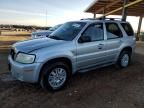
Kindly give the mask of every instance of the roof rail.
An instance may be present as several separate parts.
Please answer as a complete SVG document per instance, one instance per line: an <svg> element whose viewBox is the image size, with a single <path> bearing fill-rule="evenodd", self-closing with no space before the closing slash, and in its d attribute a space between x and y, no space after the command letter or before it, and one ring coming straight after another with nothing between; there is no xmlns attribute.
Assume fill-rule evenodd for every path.
<svg viewBox="0 0 144 108"><path fill-rule="evenodd" d="M121 18L106 18L100 17L102 18L90 18L80 19L83 20L121 20Z"/></svg>
<svg viewBox="0 0 144 108"><path fill-rule="evenodd" d="M121 20L121 18L97 18L100 20Z"/></svg>

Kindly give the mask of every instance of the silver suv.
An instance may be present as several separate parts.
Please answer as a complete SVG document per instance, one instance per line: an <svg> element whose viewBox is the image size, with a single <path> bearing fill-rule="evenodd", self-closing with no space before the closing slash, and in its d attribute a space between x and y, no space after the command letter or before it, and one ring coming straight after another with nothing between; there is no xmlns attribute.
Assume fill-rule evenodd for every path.
<svg viewBox="0 0 144 108"><path fill-rule="evenodd" d="M15 78L21 81L33 83L39 82L42 87L51 90L58 90L64 87L71 75L77 72L84 72L89 71L93 69L110 65L115 64L122 68L124 68L128 66L130 62L132 53L133 53L135 46L135 37L132 28L128 22L112 20L90 20L86 19L88 20L83 20L64 23L61 27L51 34L49 38L31 40L20 42L15 43L12 47L11 52L8 58L9 62L9 68Z"/></svg>

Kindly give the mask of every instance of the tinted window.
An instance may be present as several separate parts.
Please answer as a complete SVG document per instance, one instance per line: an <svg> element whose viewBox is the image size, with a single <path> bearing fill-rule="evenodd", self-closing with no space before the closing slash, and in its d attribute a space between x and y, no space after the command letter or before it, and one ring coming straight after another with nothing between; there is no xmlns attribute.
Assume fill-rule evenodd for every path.
<svg viewBox="0 0 144 108"><path fill-rule="evenodd" d="M116 23L106 23L107 37L109 39L119 38L122 37L122 33L119 27Z"/></svg>
<svg viewBox="0 0 144 108"><path fill-rule="evenodd" d="M127 34L129 36L133 36L134 34L133 30L129 23L121 23L121 24L123 28Z"/></svg>
<svg viewBox="0 0 144 108"><path fill-rule="evenodd" d="M104 39L103 25L101 22L100 24L96 24L90 25L82 35L83 36L89 36L92 42L93 41L99 41Z"/></svg>

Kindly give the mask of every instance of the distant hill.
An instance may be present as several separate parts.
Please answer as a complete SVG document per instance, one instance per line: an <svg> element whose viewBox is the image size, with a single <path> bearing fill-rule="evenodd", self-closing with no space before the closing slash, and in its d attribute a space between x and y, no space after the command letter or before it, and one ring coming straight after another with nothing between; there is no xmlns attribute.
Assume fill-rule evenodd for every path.
<svg viewBox="0 0 144 108"><path fill-rule="evenodd" d="M45 27L35 26L27 25L29 26L25 25L5 25L1 24L0 26L0 30L4 30L17 31L29 31L42 30L47 30L51 27Z"/></svg>

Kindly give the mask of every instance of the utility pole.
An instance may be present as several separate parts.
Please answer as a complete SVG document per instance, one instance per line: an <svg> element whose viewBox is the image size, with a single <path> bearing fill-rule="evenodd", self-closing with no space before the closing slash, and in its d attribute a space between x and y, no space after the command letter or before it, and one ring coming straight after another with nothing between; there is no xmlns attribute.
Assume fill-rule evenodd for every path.
<svg viewBox="0 0 144 108"><path fill-rule="evenodd" d="M46 24L45 22L46 25L45 26L47 27L47 9L46 12Z"/></svg>

